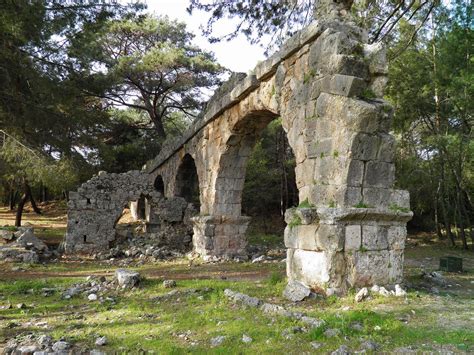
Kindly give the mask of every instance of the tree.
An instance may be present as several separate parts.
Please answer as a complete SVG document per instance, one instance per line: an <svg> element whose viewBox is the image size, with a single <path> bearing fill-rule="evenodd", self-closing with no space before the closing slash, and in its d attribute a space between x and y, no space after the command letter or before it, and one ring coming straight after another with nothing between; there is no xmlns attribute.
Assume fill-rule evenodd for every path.
<svg viewBox="0 0 474 355"><path fill-rule="evenodd" d="M415 0L405 1L391 0L387 1L365 0L290 0L280 1L252 0L218 1L209 2L200 0L191 0L187 11L192 14L196 10L200 10L210 13L210 17L207 23L203 28L203 34L207 36L211 42L231 39L242 33L252 43L261 43L267 41L267 53L279 46L289 37L315 19L322 20L330 19L337 14L344 16L351 16L368 30L371 42L390 38L394 29L402 19L413 22L415 18L424 18L423 24L439 0ZM232 32L219 37L213 35L214 26L220 19L234 18L238 21ZM421 28L415 27L414 34Z"/></svg>
<svg viewBox="0 0 474 355"><path fill-rule="evenodd" d="M464 248L468 248L466 230L470 231L473 242L472 225L474 209L471 197L474 191L473 175L474 171L474 146L472 138L473 112L472 97L474 93L473 81L474 75L471 54L473 50L474 36L468 14L473 10L468 1L458 1L453 3L451 8L439 7L432 15L429 23L406 48L406 37L411 37L410 25L405 23L400 34L400 39L390 51L398 54L390 65L390 84L388 88L388 96L395 106L395 128L400 134L400 153L398 159L398 182L400 186L410 190L416 216L422 216L435 226L439 237L443 238L441 224L452 245L455 245L455 234L459 235Z"/></svg>
<svg viewBox="0 0 474 355"><path fill-rule="evenodd" d="M109 22L105 29L98 34L95 40L96 46L89 51L89 57L82 56L83 73L91 74L86 80L93 80L97 85L95 91L89 91L89 94L105 99L108 104L118 107L128 107L145 112L153 125L159 138L163 141L166 137L165 124L179 111L190 117L195 117L205 100L204 92L214 88L219 82L219 76L223 71L212 54L192 45L193 35L186 31L185 24L170 20L166 17L139 16L131 18ZM89 35L81 36L76 42L77 47L84 48L84 40L90 43Z"/></svg>

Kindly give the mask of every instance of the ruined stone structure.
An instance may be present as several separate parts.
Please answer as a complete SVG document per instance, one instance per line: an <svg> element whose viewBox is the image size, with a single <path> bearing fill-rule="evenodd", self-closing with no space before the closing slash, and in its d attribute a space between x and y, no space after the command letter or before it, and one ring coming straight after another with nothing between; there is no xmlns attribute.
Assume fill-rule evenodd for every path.
<svg viewBox="0 0 474 355"><path fill-rule="evenodd" d="M375 284L392 284L401 282L406 223L411 217L408 192L394 189L394 139L389 133L393 109L382 98L387 72L384 48L380 45L368 45L366 32L350 22L336 18L313 23L286 42L279 51L261 63L249 75L234 75L211 99L204 113L180 139L168 143L158 156L146 166L144 173L149 175L148 180L167 197L180 196L199 204L200 213L191 219L194 225L193 250L204 257L231 257L245 254L246 241L245 234L250 218L241 215L241 201L247 160L260 133L272 119L280 117L296 159L296 175L300 206L286 212L287 277L315 288L344 292L347 288ZM346 9L331 8L338 14ZM138 190L131 198L139 198ZM125 195L132 189L126 188Z"/></svg>
<svg viewBox="0 0 474 355"><path fill-rule="evenodd" d="M181 244L186 235L186 227L182 225L188 223L190 218L196 211L181 197L165 198L162 192L158 191L149 179L149 175L138 171L131 171L126 173L116 174L101 173L82 185L77 192L70 192L68 206L68 222L65 243L65 252L70 253L94 253L109 249L123 237L122 231L116 231L115 227L124 210L132 200L132 206L136 209L137 201L142 201L144 205L143 217L146 221L146 232L155 234L175 223L179 224L179 233L169 233L158 240L168 238L167 243L171 244Z"/></svg>

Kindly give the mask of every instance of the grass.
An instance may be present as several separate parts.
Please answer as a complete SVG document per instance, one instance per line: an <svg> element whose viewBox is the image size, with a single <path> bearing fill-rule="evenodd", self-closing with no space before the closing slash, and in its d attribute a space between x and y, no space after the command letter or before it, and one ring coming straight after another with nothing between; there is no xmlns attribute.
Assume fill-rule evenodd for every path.
<svg viewBox="0 0 474 355"><path fill-rule="evenodd" d="M0 264L0 306L12 303L13 309L0 308L0 349L6 341L17 334L48 333L56 339L63 337L90 349L95 348L94 341L97 336L107 336L109 343L102 350L112 353L160 352L165 354L186 353L210 354L259 353L314 353L311 342L315 341L323 344L317 353L329 353L344 344L357 351L365 340L371 340L381 345L381 351L388 352L413 345L418 352L474 351L474 254L470 251L448 247L429 234L419 234L408 238L405 256L405 278L412 286L406 299L377 296L358 304L354 300L354 290L346 297L331 296L325 299L313 299L294 305L283 299L282 293L286 284L285 263L233 263L211 264L195 263L192 267L186 259L141 265L132 263L129 267L138 270L146 279L140 289L123 292L111 293L117 302L90 302L83 296L76 296L69 300L62 299L60 289L84 280L89 275L105 275L110 278L118 266L92 260L78 261L69 260L43 265ZM289 328L305 326L298 321L279 316L266 315L259 310L232 303L222 294L225 287L325 320L324 327L286 336ZM449 255L462 257L465 273L442 273L454 287L443 289L438 296L417 287L422 270L437 270L440 257ZM253 233L249 237L249 244L283 247L282 234ZM179 293L173 297L156 299L170 291L162 286L162 279L176 279ZM210 344L211 339L222 334L227 338L221 346L213 348ZM43 238L51 238L62 233L61 226L48 229ZM328 329L338 329L339 335L329 338L323 333ZM49 297L43 295L43 288L60 288ZM249 345L241 341L243 333L254 339ZM13 273L12 266L21 266L26 271ZM38 322L48 322L48 329L37 326ZM14 306L24 302L28 307L20 310ZM188 293L193 288L201 292Z"/></svg>

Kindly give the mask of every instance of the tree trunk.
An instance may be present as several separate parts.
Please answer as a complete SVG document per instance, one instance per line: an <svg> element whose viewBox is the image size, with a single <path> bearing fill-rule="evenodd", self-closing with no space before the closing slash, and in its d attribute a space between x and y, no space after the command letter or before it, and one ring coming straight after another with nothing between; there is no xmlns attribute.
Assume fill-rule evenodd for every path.
<svg viewBox="0 0 474 355"><path fill-rule="evenodd" d="M16 201L18 197L18 191L17 191L12 188L11 190L10 188L9 201L9 210L12 211L14 210L16 203Z"/></svg>
<svg viewBox="0 0 474 355"><path fill-rule="evenodd" d="M28 196L26 190L25 191L18 205L18 207L16 213L15 226L20 228L21 224L22 217L24 206L28 199Z"/></svg>
<svg viewBox="0 0 474 355"><path fill-rule="evenodd" d="M26 181L25 183L25 190L31 203L33 209L36 214L42 214L41 210L38 207L32 194L31 189L28 183Z"/></svg>

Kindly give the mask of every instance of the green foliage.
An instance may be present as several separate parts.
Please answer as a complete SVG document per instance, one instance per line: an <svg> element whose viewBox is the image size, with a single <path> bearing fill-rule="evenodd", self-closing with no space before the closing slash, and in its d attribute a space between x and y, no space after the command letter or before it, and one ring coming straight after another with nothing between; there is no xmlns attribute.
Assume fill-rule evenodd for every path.
<svg viewBox="0 0 474 355"><path fill-rule="evenodd" d="M359 203L353 206L353 207L358 208L370 208L372 207L362 201L359 202Z"/></svg>
<svg viewBox="0 0 474 355"><path fill-rule="evenodd" d="M469 198L474 192L474 146L472 138L474 82L474 69L468 54L473 52L474 34L471 21L466 15L472 11L472 4L465 1L454 1L449 8L441 6L434 11L431 21L422 28L413 42L407 48L406 43L412 32L412 26L408 23L401 24L399 41L395 42L390 50L391 56L395 57L389 68L389 83L387 95L395 108L394 125L398 137L397 168L397 186L410 190L411 200L411 209L416 213L412 223L418 227L432 230L436 227L434 216L445 227L451 225L470 225L474 219L474 208ZM465 238L461 233L464 247L466 247Z"/></svg>
<svg viewBox="0 0 474 355"><path fill-rule="evenodd" d="M330 200L328 204L328 207L331 208L336 208L337 206L336 202L334 200Z"/></svg>
<svg viewBox="0 0 474 355"><path fill-rule="evenodd" d="M302 223L301 217L295 214L292 218L292 219L288 225L291 228L301 225Z"/></svg>
<svg viewBox="0 0 474 355"><path fill-rule="evenodd" d="M377 98L377 95L371 89L367 88L361 93L360 97L367 100L371 100Z"/></svg>
<svg viewBox="0 0 474 355"><path fill-rule="evenodd" d="M402 207L395 204L390 204L389 209L395 212L401 212L406 213L410 212L410 209L408 208Z"/></svg>
<svg viewBox="0 0 474 355"><path fill-rule="evenodd" d="M166 17L158 17L147 15L115 19L108 22L101 31L92 33L87 36L80 37L73 43L81 54L82 71L89 74L88 80L93 81L97 85L90 94L104 99L111 105L119 107L127 106L145 113L150 124L154 127L161 142L166 138L168 132L165 127L178 112L194 118L206 98L203 91L215 88L220 82L218 76L223 73L223 68L217 64L213 54L200 49L192 43L193 35L187 31L184 23L173 21ZM92 69L97 66L105 68L105 72L97 72ZM93 46L87 51L81 51L86 45ZM90 36L94 38L91 44Z"/></svg>
<svg viewBox="0 0 474 355"><path fill-rule="evenodd" d="M275 119L262 131L260 140L255 145L247 164L244 188L242 199L242 208L244 213L251 216L256 215L264 216L273 215L279 215L288 208L296 205L298 200L294 169L295 165L294 157L292 151L287 142L286 134L282 128L280 119Z"/></svg>
<svg viewBox="0 0 474 355"><path fill-rule="evenodd" d="M308 198L305 199L305 200L301 202L298 206L298 208L314 208L315 206L315 205L309 202Z"/></svg>

